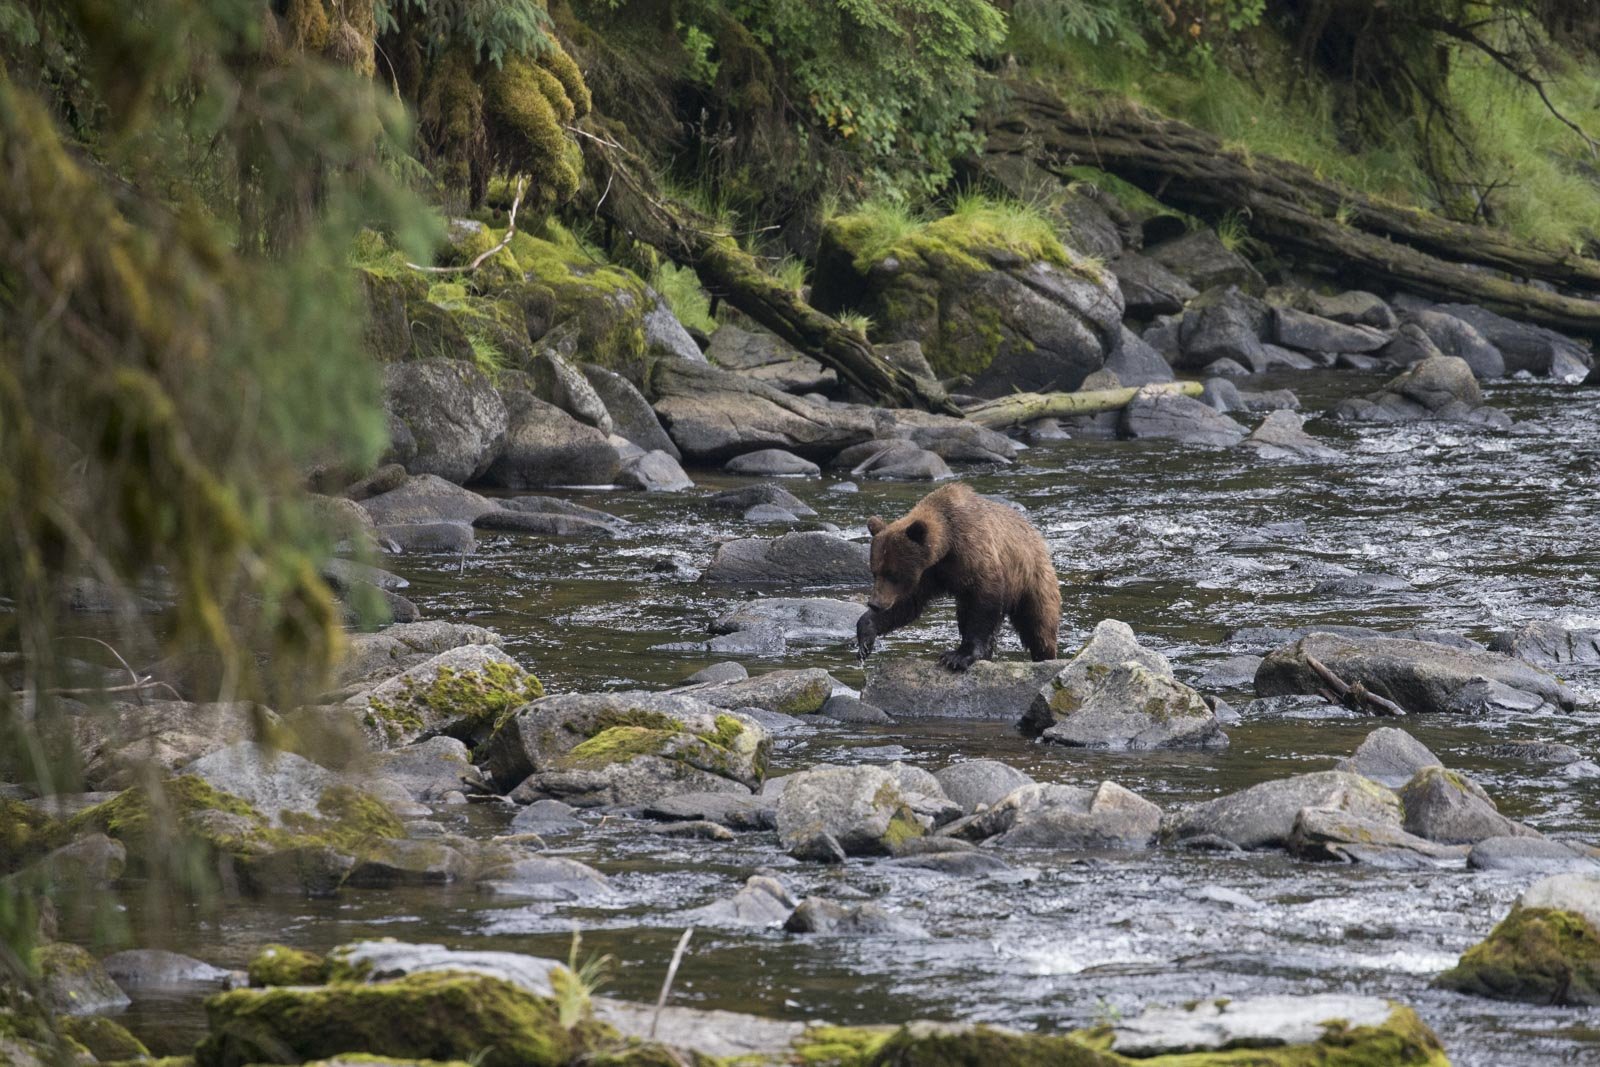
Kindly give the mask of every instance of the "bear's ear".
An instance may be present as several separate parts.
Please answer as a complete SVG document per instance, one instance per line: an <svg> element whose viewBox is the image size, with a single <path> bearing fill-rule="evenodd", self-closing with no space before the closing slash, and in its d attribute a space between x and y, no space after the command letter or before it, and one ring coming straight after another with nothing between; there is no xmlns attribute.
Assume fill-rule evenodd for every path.
<svg viewBox="0 0 1600 1067"><path fill-rule="evenodd" d="M875 536L879 534L886 528L887 524L880 516L874 515L868 519L867 526L869 533Z"/></svg>
<svg viewBox="0 0 1600 1067"><path fill-rule="evenodd" d="M906 536L912 541L918 544L926 544L928 529L926 522L920 519L911 523L906 529Z"/></svg>

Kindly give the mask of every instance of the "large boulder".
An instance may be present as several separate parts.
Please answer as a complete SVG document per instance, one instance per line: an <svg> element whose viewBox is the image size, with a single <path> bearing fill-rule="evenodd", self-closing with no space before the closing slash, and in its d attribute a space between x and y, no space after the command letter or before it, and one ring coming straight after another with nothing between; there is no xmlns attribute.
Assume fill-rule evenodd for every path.
<svg viewBox="0 0 1600 1067"><path fill-rule="evenodd" d="M1391 789L1397 789L1407 784L1424 768L1442 766L1441 762L1428 748L1405 731L1394 727L1381 727L1370 732L1351 756L1336 762L1334 769L1359 774Z"/></svg>
<svg viewBox="0 0 1600 1067"><path fill-rule="evenodd" d="M1117 278L1124 300L1126 316L1141 319L1181 312L1188 301L1198 295L1198 291L1186 281L1156 260L1136 252L1127 252L1109 262L1108 267Z"/></svg>
<svg viewBox="0 0 1600 1067"><path fill-rule="evenodd" d="M712 633L723 634L772 626L781 631L788 643L834 644L855 639L857 622L865 609L861 603L827 598L764 598L745 602L718 617L711 625Z"/></svg>
<svg viewBox="0 0 1600 1067"><path fill-rule="evenodd" d="M619 469L620 457L604 431L578 421L566 412L522 389L507 389L503 395L509 423L501 449L481 474L488 484L514 489L561 485L610 485Z"/></svg>
<svg viewBox="0 0 1600 1067"><path fill-rule="evenodd" d="M1158 806L1109 780L1092 789L1079 786L1031 783L1021 786L983 812L952 825L942 832L961 838L1001 846L1047 848L1061 850L1131 850L1151 847L1160 830L1162 813Z"/></svg>
<svg viewBox="0 0 1600 1067"><path fill-rule="evenodd" d="M113 704L98 712L74 717L70 722L75 745L82 761L85 785L96 790L124 789L138 780L141 774L156 770L169 773L195 760L239 742L258 740L270 734L281 721L274 712L249 702L195 703L184 701L148 701L142 704Z"/></svg>
<svg viewBox="0 0 1600 1067"><path fill-rule="evenodd" d="M764 448L781 448L809 458L826 460L844 448L872 438L874 430L870 416L863 409L820 404L708 365L669 360L656 366L649 380L648 394L661 421L684 456L700 461L717 462Z"/></svg>
<svg viewBox="0 0 1600 1067"><path fill-rule="evenodd" d="M911 921L894 914L881 905L870 901L854 905L842 904L819 897L806 897L788 917L783 928L788 933L832 936L927 937L927 931Z"/></svg>
<svg viewBox="0 0 1600 1067"><path fill-rule="evenodd" d="M1102 620L1083 649L1037 693L1024 720L1024 729L1049 741L1079 747L1133 749L1188 747L1218 747L1228 744L1215 715L1197 691L1177 680L1166 657L1139 645L1130 627L1116 620Z"/></svg>
<svg viewBox="0 0 1600 1067"><path fill-rule="evenodd" d="M345 705L360 718L374 746L392 748L411 743L425 733L444 732L467 737L492 730L500 716L544 694L542 684L499 648L490 644L472 644L442 652L350 698Z"/></svg>
<svg viewBox="0 0 1600 1067"><path fill-rule="evenodd" d="M1364 397L1342 400L1334 409L1334 417L1354 421L1383 422L1406 422L1430 420L1464 422L1500 428L1510 425L1510 419L1502 413L1484 405L1482 394L1471 369L1464 360L1444 354L1424 359L1412 365L1378 391Z"/></svg>
<svg viewBox="0 0 1600 1067"><path fill-rule="evenodd" d="M750 380L774 387L784 392L798 394L832 391L838 384L837 374L801 353L774 334L745 330L730 323L718 327L705 354L709 362L723 369L733 371Z"/></svg>
<svg viewBox="0 0 1600 1067"><path fill-rule="evenodd" d="M498 454L509 424L507 406L486 375L471 363L449 359L432 359L390 364L385 368L383 388L384 406L392 421L403 425L414 443L414 453L402 462L411 474L433 474L457 484L468 482L483 474Z"/></svg>
<svg viewBox="0 0 1600 1067"><path fill-rule="evenodd" d="M1468 324L1501 354L1506 374L1525 372L1569 382L1581 381L1594 363L1592 353L1577 341L1547 328L1520 322L1476 305L1460 304L1439 304L1433 310Z"/></svg>
<svg viewBox="0 0 1600 1067"><path fill-rule="evenodd" d="M1343 453L1320 442L1304 431L1304 418L1294 411L1280 409L1270 412L1243 443L1264 460L1326 462L1342 459Z"/></svg>
<svg viewBox="0 0 1600 1067"><path fill-rule="evenodd" d="M1365 326L1345 324L1292 308L1278 307L1273 310L1272 320L1273 340L1288 348L1312 352L1355 353L1373 352L1381 348L1390 340L1382 331Z"/></svg>
<svg viewBox="0 0 1600 1067"><path fill-rule="evenodd" d="M772 671L761 675L727 681L705 683L680 690L717 707L732 709L754 708L789 715L803 715L818 712L840 684L822 667Z"/></svg>
<svg viewBox="0 0 1600 1067"><path fill-rule="evenodd" d="M377 633L357 633L346 636L346 657L339 666L338 679L344 685L366 681L374 683L399 674L443 652L469 645L499 645L503 640L497 632L481 626L437 620L392 625Z"/></svg>
<svg viewBox="0 0 1600 1067"><path fill-rule="evenodd" d="M1199 839L1218 841L1247 850L1287 847L1291 843L1300 810L1308 808L1337 811L1368 821L1400 829L1402 817L1400 801L1393 792L1357 774L1325 770L1266 782L1179 811L1163 823L1163 836L1177 843Z"/></svg>
<svg viewBox="0 0 1600 1067"><path fill-rule="evenodd" d="M577 366L577 330L575 324L568 322L551 330L538 343L536 353L525 363L525 371L504 371L496 382L503 393L511 388L525 391L562 409L579 421L596 428L607 434L613 432L614 424L606 404L587 377Z"/></svg>
<svg viewBox="0 0 1600 1067"><path fill-rule="evenodd" d="M897 718L944 718L1018 722L1027 711L1041 688L1067 664L1063 661L986 660L977 662L966 672L955 673L940 665L934 656L890 658L881 654L871 659L861 699Z"/></svg>
<svg viewBox="0 0 1600 1067"><path fill-rule="evenodd" d="M786 534L771 540L754 538L734 540L719 546L710 564L702 575L703 581L737 584L850 585L864 586L871 581L869 547L820 530Z"/></svg>
<svg viewBox="0 0 1600 1067"><path fill-rule="evenodd" d="M1176 440L1180 443L1224 447L1238 444L1245 436L1245 431L1238 423L1198 399L1177 394L1142 390L1122 409L1119 428L1121 436L1134 440L1151 438Z"/></svg>
<svg viewBox="0 0 1600 1067"><path fill-rule="evenodd" d="M1365 326L1387 331L1395 329L1399 320L1392 308L1374 293L1358 290L1328 295L1308 291L1302 296L1301 306L1311 314L1343 324Z"/></svg>
<svg viewBox="0 0 1600 1067"><path fill-rule="evenodd" d="M1114 350L1108 356L1103 369L1115 375L1119 384L1124 387L1136 387L1148 384L1174 381L1173 369L1163 355L1136 334L1124 327Z"/></svg>
<svg viewBox="0 0 1600 1067"><path fill-rule="evenodd" d="M762 784L770 744L762 727L742 713L722 709L689 695L622 692L605 694L565 694L534 701L512 715L481 749L484 767L501 790L517 787L517 798L525 803L540 799L558 799L578 807L646 803L677 794L710 791L748 794Z"/></svg>
<svg viewBox="0 0 1600 1067"><path fill-rule="evenodd" d="M1269 360L1262 338L1267 328L1269 310L1265 303L1232 287L1209 291L1193 301L1182 317L1175 340L1182 354L1175 364L1182 368L1199 371L1225 360L1232 360L1251 373L1268 369Z"/></svg>
<svg viewBox="0 0 1600 1067"><path fill-rule="evenodd" d="M1266 656L1255 678L1256 694L1263 697L1317 693L1328 684L1308 663L1314 658L1348 685L1360 684L1411 712L1464 712L1478 709L1469 700L1485 685L1499 686L1527 697L1534 708L1546 704L1570 711L1575 705L1575 695L1553 675L1510 656L1420 641L1379 638L1348 637L1327 633L1313 633Z"/></svg>
<svg viewBox="0 0 1600 1067"><path fill-rule="evenodd" d="M1585 629L1573 628L1551 620L1535 620L1496 633L1488 645L1492 651L1504 653L1541 667L1600 664L1600 629Z"/></svg>
<svg viewBox="0 0 1600 1067"><path fill-rule="evenodd" d="M869 766L841 767L827 766L789 776L779 800L777 818L780 843L793 854L809 855L815 841L826 835L848 855L888 855L907 840L922 836L928 828L913 810L896 776L884 768Z"/></svg>
<svg viewBox="0 0 1600 1067"><path fill-rule="evenodd" d="M969 814L996 804L1023 786L1033 784L1033 779L1025 773L999 761L986 759L958 762L933 774L947 797Z"/></svg>
<svg viewBox="0 0 1600 1067"><path fill-rule="evenodd" d="M1538 882L1525 891L1509 913L1482 942L1466 950L1455 967L1441 974L1435 984L1450 990L1501 1000L1594 1007L1600 1005L1600 873L1587 872L1552 875Z"/></svg>
<svg viewBox="0 0 1600 1067"><path fill-rule="evenodd" d="M1419 328L1444 355L1457 357L1463 360L1477 378L1496 378L1505 376L1507 369L1502 353L1472 325L1461 317L1433 310L1414 308L1406 312L1406 321Z"/></svg>
<svg viewBox="0 0 1600 1067"><path fill-rule="evenodd" d="M1423 767L1397 792L1404 807L1404 826L1409 833L1443 844L1471 844L1493 837L1537 837L1537 832L1500 814L1485 791L1468 777L1440 766Z"/></svg>
<svg viewBox="0 0 1600 1067"><path fill-rule="evenodd" d="M341 784L340 776L294 753L275 751L261 744L241 742L196 760L183 769L185 774L198 777L217 790L243 800L257 810L274 826L282 826L286 817L318 815L327 790Z"/></svg>
<svg viewBox="0 0 1600 1067"><path fill-rule="evenodd" d="M1264 280L1258 271L1238 253L1228 248L1211 228L1199 227L1185 234L1146 248L1143 254L1202 292L1216 286L1236 286L1247 292L1260 293L1266 288Z"/></svg>
<svg viewBox="0 0 1600 1067"><path fill-rule="evenodd" d="M890 341L916 340L938 376L970 375L974 395L997 396L1014 390L1072 390L1102 365L1119 337L1124 304L1115 278L1046 234L1019 234L980 212L961 212L912 229L884 247L880 229L869 213L839 216L826 224L820 244L811 300L829 314L855 308L873 317L875 338Z"/></svg>
<svg viewBox="0 0 1600 1067"><path fill-rule="evenodd" d="M432 473L407 477L402 484L365 500L360 504L377 525L443 522L471 523L497 507L495 502Z"/></svg>
<svg viewBox="0 0 1600 1067"><path fill-rule="evenodd" d="M582 363L580 369L609 414L613 431L647 452L663 451L676 460L681 458L678 449L661 425L648 400L622 375L594 364Z"/></svg>

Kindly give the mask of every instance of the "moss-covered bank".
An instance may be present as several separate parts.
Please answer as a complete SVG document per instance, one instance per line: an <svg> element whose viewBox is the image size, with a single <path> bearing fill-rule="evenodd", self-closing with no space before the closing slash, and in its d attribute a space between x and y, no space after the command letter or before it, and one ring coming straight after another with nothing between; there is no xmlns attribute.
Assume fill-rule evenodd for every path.
<svg viewBox="0 0 1600 1067"><path fill-rule="evenodd" d="M1518 906L1481 942L1466 951L1456 966L1440 975L1435 984L1443 988L1494 999L1568 1005L1600 1006L1600 934L1584 917L1568 911Z"/></svg>

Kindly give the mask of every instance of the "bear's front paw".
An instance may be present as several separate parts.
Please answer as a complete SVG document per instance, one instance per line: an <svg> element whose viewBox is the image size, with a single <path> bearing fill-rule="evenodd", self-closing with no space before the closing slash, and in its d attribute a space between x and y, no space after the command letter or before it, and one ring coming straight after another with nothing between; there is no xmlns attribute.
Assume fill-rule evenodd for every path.
<svg viewBox="0 0 1600 1067"><path fill-rule="evenodd" d="M942 653L937 659L940 665L954 672L961 673L967 671L977 659L976 655L959 648Z"/></svg>
<svg viewBox="0 0 1600 1067"><path fill-rule="evenodd" d="M868 611L859 617L856 629L858 658L864 660L873 651L878 634L873 618L872 612Z"/></svg>

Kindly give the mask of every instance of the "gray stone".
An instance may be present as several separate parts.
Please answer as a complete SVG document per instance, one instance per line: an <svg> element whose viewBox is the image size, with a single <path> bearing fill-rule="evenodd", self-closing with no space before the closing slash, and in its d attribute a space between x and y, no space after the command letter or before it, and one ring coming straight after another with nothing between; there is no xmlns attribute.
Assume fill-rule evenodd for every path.
<svg viewBox="0 0 1600 1067"><path fill-rule="evenodd" d="M1262 660L1260 656L1246 655L1228 656L1208 664L1202 674L1194 680L1194 687L1205 690L1250 688Z"/></svg>
<svg viewBox="0 0 1600 1067"><path fill-rule="evenodd" d="M881 855L891 852L893 843L900 838L919 836L927 829L913 813L896 776L883 768L868 766L821 767L790 776L778 802L777 820L780 843L792 853L821 834L830 835L847 855Z"/></svg>
<svg viewBox="0 0 1600 1067"><path fill-rule="evenodd" d="M123 873L127 852L122 843L99 833L90 833L57 848L19 870L0 879L0 889L14 894L41 894L83 892L108 890Z"/></svg>
<svg viewBox="0 0 1600 1067"><path fill-rule="evenodd" d="M38 969L37 997L41 1006L49 1012L60 1015L81 1016L102 1014L120 1011L130 1005L130 999L112 980L100 963L84 949L75 945L57 942L37 947L32 962Z"/></svg>
<svg viewBox="0 0 1600 1067"><path fill-rule="evenodd" d="M1557 678L1538 668L1499 653L1454 648L1428 642L1379 638L1345 637L1329 633L1313 633L1267 656L1256 676L1255 689L1260 697L1317 692L1327 684L1307 663L1314 657L1348 685L1360 684L1412 713L1457 710L1461 690L1479 679L1495 683L1566 710L1575 707L1575 696Z"/></svg>
<svg viewBox="0 0 1600 1067"><path fill-rule="evenodd" d="M521 859L493 870L479 887L496 896L528 900L557 902L588 901L610 897L612 890L609 881L602 873L587 865L569 858L539 855Z"/></svg>
<svg viewBox="0 0 1600 1067"><path fill-rule="evenodd" d="M819 477L821 472L818 465L784 450L774 448L741 454L727 461L723 468L731 473L763 477L780 476Z"/></svg>
<svg viewBox="0 0 1600 1067"><path fill-rule="evenodd" d="M702 792L675 795L650 802L643 807L642 814L648 818L672 821L707 821L741 832L768 831L777 829L777 798L773 796L751 796L718 792Z"/></svg>
<svg viewBox="0 0 1600 1067"><path fill-rule="evenodd" d="M473 553L476 549L476 538L471 525L465 522L439 521L434 522L391 524L376 527L375 533L387 544L404 553L435 553L459 556Z"/></svg>
<svg viewBox="0 0 1600 1067"><path fill-rule="evenodd" d="M1272 311L1273 338L1280 344L1289 348L1315 352L1350 353L1366 353L1376 351L1388 343L1390 337L1381 331L1367 326L1348 325L1291 308L1279 307Z"/></svg>
<svg viewBox="0 0 1600 1067"><path fill-rule="evenodd" d="M1062 850L1137 850L1150 847L1160 830L1162 815L1159 807L1109 780L1092 789L1069 785L1032 783L1020 787L987 810L947 828L945 832L973 841L987 840L995 846L1043 848Z"/></svg>
<svg viewBox="0 0 1600 1067"><path fill-rule="evenodd" d="M564 485L602 485L612 483L619 468L619 456L603 431L578 421L561 409L521 390L509 389L503 394L507 421L503 444L481 476L487 484L514 489Z"/></svg>
<svg viewBox="0 0 1600 1067"><path fill-rule="evenodd" d="M1404 826L1407 831L1432 841L1449 844L1471 844L1489 837L1537 837L1537 832L1500 814L1494 803L1478 785L1464 775L1434 766L1421 769L1398 793L1404 808Z"/></svg>
<svg viewBox="0 0 1600 1067"><path fill-rule="evenodd" d="M1163 823L1163 837L1179 844L1190 838L1217 838L1247 850L1289 846L1298 814L1304 807L1340 811L1355 817L1400 828L1402 816L1400 801L1393 792L1361 776L1337 771L1324 771L1266 782L1179 811Z"/></svg>
<svg viewBox="0 0 1600 1067"><path fill-rule="evenodd" d="M666 451L653 450L624 462L616 475L616 484L623 487L653 492L679 492L694 488L694 484L677 460Z"/></svg>
<svg viewBox="0 0 1600 1067"><path fill-rule="evenodd" d="M161 949L134 949L116 953L103 959L101 964L110 978L124 991L137 993L191 991L201 988L220 988L232 978L234 972L214 966L192 957Z"/></svg>
<svg viewBox="0 0 1600 1067"><path fill-rule="evenodd" d="M1424 869L1446 860L1459 861L1465 849L1435 843L1407 832L1386 819L1365 818L1343 810L1305 807L1297 815L1288 845L1290 851L1302 858L1369 865L1395 869Z"/></svg>
<svg viewBox="0 0 1600 1067"><path fill-rule="evenodd" d="M1206 1001L1186 1008L1147 1008L1137 1017L1112 1022L1111 1051L1123 1056L1141 1058L1180 1053L1198 1053L1245 1048L1273 1049L1282 1046L1309 1045L1322 1041L1332 1028L1344 1032L1357 1028L1385 1026L1394 1010L1388 1001L1378 997L1337 994L1297 994Z"/></svg>
<svg viewBox="0 0 1600 1067"><path fill-rule="evenodd" d="M880 480L909 481L929 481L950 478L953 474L942 457L907 441L889 441L887 447L875 451L850 470L852 477Z"/></svg>
<svg viewBox="0 0 1600 1067"><path fill-rule="evenodd" d="M456 484L468 482L483 474L498 455L510 423L506 404L486 375L471 363L450 359L397 362L384 367L383 404L391 419L404 425L415 442L415 453L403 462L411 474L433 474Z"/></svg>
<svg viewBox="0 0 1600 1067"><path fill-rule="evenodd" d="M1351 573L1334 576L1318 582L1312 589L1314 595L1353 597L1362 597L1381 592L1409 592L1415 588L1409 581L1394 575L1366 573Z"/></svg>
<svg viewBox="0 0 1600 1067"><path fill-rule="evenodd" d="M1401 325L1394 333L1390 342L1376 353L1377 357L1389 363L1405 367L1435 356L1445 355L1423 329L1413 321Z"/></svg>
<svg viewBox="0 0 1600 1067"><path fill-rule="evenodd" d="M1169 393L1150 393L1143 390L1122 410L1120 424L1121 435L1131 439L1171 439L1181 443L1224 447L1238 444L1245 436L1244 430L1236 422L1195 398Z"/></svg>
<svg viewBox="0 0 1600 1067"><path fill-rule="evenodd" d="M1183 235L1146 248L1144 255L1183 279L1196 289L1202 291L1221 285L1233 285L1254 294L1265 290L1265 280L1242 256L1226 247L1211 229L1200 227Z"/></svg>
<svg viewBox="0 0 1600 1067"><path fill-rule="evenodd" d="M509 825L509 829L514 833L531 833L543 836L552 836L586 829L588 824L576 817L576 808L557 800L545 799L535 801L520 809Z"/></svg>
<svg viewBox="0 0 1600 1067"><path fill-rule="evenodd" d="M1262 459L1277 461L1308 461L1325 462L1343 459L1342 453L1317 441L1303 430L1304 420L1297 413L1286 410L1271 411L1245 442L1246 446L1253 448Z"/></svg>
<svg viewBox="0 0 1600 1067"><path fill-rule="evenodd" d="M1212 377L1203 382L1203 389L1200 399L1208 406L1220 413L1248 410L1248 406L1241 392L1235 384L1223 378Z"/></svg>
<svg viewBox="0 0 1600 1067"><path fill-rule="evenodd" d="M691 675L683 681L685 685L694 685L704 683L719 683L743 680L749 676L747 670L742 664L730 661L712 664Z"/></svg>
<svg viewBox="0 0 1600 1067"><path fill-rule="evenodd" d="M1479 306L1464 304L1439 304L1434 310L1467 323L1501 354L1506 374L1525 372L1544 377L1554 377L1570 382L1581 381L1593 364L1592 354L1580 343L1553 330L1514 320Z"/></svg>
<svg viewBox="0 0 1600 1067"><path fill-rule="evenodd" d="M851 695L842 693L830 697L820 710L822 716L844 723L878 725L892 723L891 717L882 710Z"/></svg>
<svg viewBox="0 0 1600 1067"><path fill-rule="evenodd" d="M851 640L855 637L856 625L864 610L861 603L824 598L763 598L747 602L718 618L711 626L714 633L729 633L766 625L778 626L788 642L826 644Z"/></svg>
<svg viewBox="0 0 1600 1067"><path fill-rule="evenodd" d="M1123 295L1126 315L1133 318L1144 318L1181 312L1187 301L1198 295L1198 291L1187 282L1156 260L1135 252L1127 252L1108 263L1108 269L1116 276Z"/></svg>
<svg viewBox="0 0 1600 1067"><path fill-rule="evenodd" d="M647 288L647 297L654 301L642 317L642 326L647 352L690 362L705 362L705 357L692 336L672 312L664 299L656 292Z"/></svg>
<svg viewBox="0 0 1600 1067"><path fill-rule="evenodd" d="M780 508L800 517L809 517L817 515L815 511L783 487L770 484L760 484L719 491L706 499L708 506L743 512L754 506L766 505Z"/></svg>
<svg viewBox="0 0 1600 1067"><path fill-rule="evenodd" d="M705 354L710 362L723 369L734 371L751 380L794 394L827 391L838 386L838 376L834 371L803 355L785 341L770 333L751 331L729 324L723 324L711 335L711 343Z"/></svg>
<svg viewBox="0 0 1600 1067"><path fill-rule="evenodd" d="M359 760L349 771L356 778L381 778L397 783L416 801L438 802L449 792L462 790L464 778L470 783L478 779L477 771L470 761L468 747L452 737L437 736L412 744L386 751L372 753Z"/></svg>
<svg viewBox="0 0 1600 1067"><path fill-rule="evenodd" d="M1600 857L1591 850L1581 850L1565 843L1538 837L1514 836L1496 836L1482 839L1473 844L1467 859L1469 869L1504 873L1520 876L1569 872L1600 873Z"/></svg>
<svg viewBox="0 0 1600 1067"><path fill-rule="evenodd" d="M676 446L661 425L648 401L627 379L611 370L584 362L579 367L611 417L613 431L647 452L662 451L677 461L681 456Z"/></svg>
<svg viewBox="0 0 1600 1067"><path fill-rule="evenodd" d="M1495 758L1508 759L1538 764L1564 765L1574 763L1584 759L1584 752L1568 744L1533 741L1507 741L1488 746L1486 753Z"/></svg>
<svg viewBox="0 0 1600 1067"><path fill-rule="evenodd" d="M383 840L363 849L361 856L344 883L352 887L381 889L403 886L446 885L461 881L469 875L471 867L468 857L458 850L443 842L435 840Z"/></svg>
<svg viewBox="0 0 1600 1067"><path fill-rule="evenodd" d="M497 503L433 474L412 475L399 487L368 499L361 504L377 525L440 522L471 523L483 514L496 509Z"/></svg>
<svg viewBox="0 0 1600 1067"><path fill-rule="evenodd" d="M587 377L573 362L579 341L579 326L575 320L569 320L552 328L537 344L537 350L527 363L525 372L503 372L498 381L501 390L524 389L541 399L560 408L582 423L593 426L608 435L613 432L614 424L605 403Z"/></svg>
<svg viewBox="0 0 1600 1067"><path fill-rule="evenodd" d="M1344 324L1372 327L1381 330L1393 330L1398 322L1397 316L1387 303L1373 293L1357 290L1330 295L1308 292L1304 298L1304 308L1312 314Z"/></svg>
<svg viewBox="0 0 1600 1067"><path fill-rule="evenodd" d="M1232 359L1251 373L1267 369L1268 361L1262 341L1269 313L1264 303L1233 288L1204 293L1184 314L1177 336L1182 355L1174 364L1184 369L1203 370L1224 359Z"/></svg>
<svg viewBox="0 0 1600 1067"><path fill-rule="evenodd" d="M1156 383L1169 382L1174 379L1172 368L1163 355L1136 334L1124 327L1117 344L1106 360L1105 369L1114 373L1122 386L1133 387Z"/></svg>
<svg viewBox="0 0 1600 1067"><path fill-rule="evenodd" d="M785 922L797 904L788 891L777 879L765 876L752 876L732 897L693 910L683 917L694 924L724 927L773 927Z"/></svg>
<svg viewBox="0 0 1600 1067"><path fill-rule="evenodd" d="M718 461L764 448L781 448L809 458L822 459L872 436L872 420L865 411L818 404L704 364L670 363L657 367L649 380L656 413L684 455L700 461Z"/></svg>
<svg viewBox="0 0 1600 1067"><path fill-rule="evenodd" d="M954 764L934 773L935 778L949 799L970 814L981 808L992 807L1022 786L1033 784L1033 779L1025 773L999 761L988 759L979 759Z"/></svg>
<svg viewBox="0 0 1600 1067"><path fill-rule="evenodd" d="M773 540L743 538L720 545L702 577L703 581L736 584L865 585L871 581L868 546L820 531L807 531L786 534Z"/></svg>
<svg viewBox="0 0 1600 1067"><path fill-rule="evenodd" d="M1362 775L1391 789L1398 789L1411 781L1419 770L1443 765L1431 751L1405 731L1394 727L1381 727L1370 732L1351 757L1336 762L1334 769Z"/></svg>
<svg viewBox="0 0 1600 1067"><path fill-rule="evenodd" d="M939 665L934 656L888 659L880 655L871 661L861 699L882 709L895 718L936 718L1019 721L1041 688L1067 664L1064 660L1038 662L989 660L979 661L965 672L955 673Z"/></svg>
<svg viewBox="0 0 1600 1067"><path fill-rule="evenodd" d="M1502 353L1469 323L1459 317L1432 310L1415 309L1407 311L1406 320L1419 328L1444 355L1462 358L1477 378L1497 378L1506 376L1507 369Z"/></svg>
<svg viewBox="0 0 1600 1067"><path fill-rule="evenodd" d="M184 767L182 773L199 777L218 790L237 796L253 806L274 826L283 826L283 814L315 816L319 813L319 804L328 789L341 783L339 776L294 753L277 751L253 742L239 742L205 756Z"/></svg>
<svg viewBox="0 0 1600 1067"><path fill-rule="evenodd" d="M1546 620L1533 620L1512 629L1498 631L1489 643L1490 650L1511 655L1540 667L1552 667L1573 664L1585 665L1600 664L1600 630L1571 628L1557 622Z"/></svg>
<svg viewBox="0 0 1600 1067"><path fill-rule="evenodd" d="M891 913L880 905L870 902L854 905L841 904L818 897L808 897L799 904L785 922L784 929L790 933L836 936L853 936L928 937L927 932L916 924Z"/></svg>
<svg viewBox="0 0 1600 1067"><path fill-rule="evenodd" d="M840 685L829 673L821 668L777 670L740 680L698 686L672 691L687 694L716 707L732 709L751 707L793 715L805 715L817 712Z"/></svg>
<svg viewBox="0 0 1600 1067"><path fill-rule="evenodd" d="M250 741L274 729L281 722L274 713L248 702L196 703L181 701L149 701L143 704L114 704L97 713L73 717L70 722L74 742L82 760L84 783L95 790L119 790L135 784L141 774L156 770L169 773L195 760L239 742Z"/></svg>
<svg viewBox="0 0 1600 1067"><path fill-rule="evenodd" d="M339 670L338 679L344 685L366 680L374 681L392 677L440 653L468 645L498 645L504 640L497 632L480 626L437 620L423 622L397 624L375 633L357 633L348 635L346 656Z"/></svg>
<svg viewBox="0 0 1600 1067"><path fill-rule="evenodd" d="M392 748L411 743L427 731L458 732L483 713L481 706L473 700L440 701L430 691L442 670L465 680L490 677L487 672L509 671L520 675L521 669L512 658L494 645L472 644L442 652L346 701L347 706L364 715L370 738L377 747Z"/></svg>

